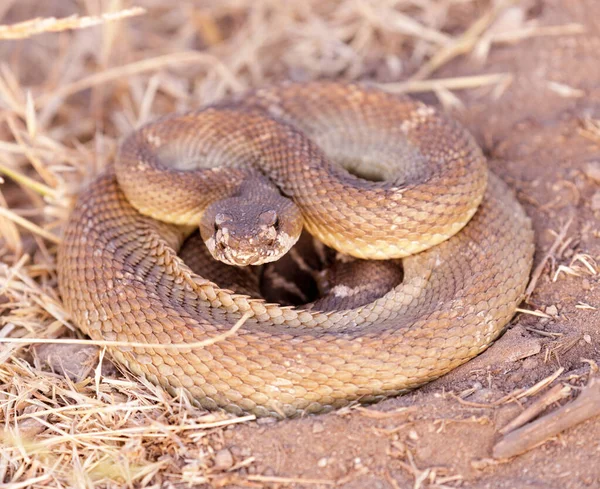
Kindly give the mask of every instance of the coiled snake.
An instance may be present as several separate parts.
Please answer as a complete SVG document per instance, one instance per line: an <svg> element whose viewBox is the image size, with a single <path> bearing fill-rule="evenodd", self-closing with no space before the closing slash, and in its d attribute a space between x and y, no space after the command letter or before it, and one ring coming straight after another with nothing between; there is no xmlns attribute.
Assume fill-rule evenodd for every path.
<svg viewBox="0 0 600 489"><path fill-rule="evenodd" d="M483 351L503 330L521 300L532 264L533 236L529 220L506 185L488 171L486 161L473 139L460 125L425 104L360 85L317 82L304 84L286 83L252 92L187 114L167 116L136 131L125 140L113 166L81 193L60 246L58 267L60 292L77 325L93 339L137 342L135 346L110 348L116 360L173 392L183 389L204 407L282 417L331 410L354 401L371 402L407 391L446 373ZM252 264L273 260L292 246L303 226L325 244L360 259L403 258L403 281L366 304L346 307L353 291L347 287L332 287L333 301L344 299L344 308L325 311L273 304L223 289L194 272L175 254L187 236L198 226L210 252L227 263ZM162 348L156 346L191 343L217 337L217 341L200 348ZM245 313L249 318L233 335L222 337Z"/></svg>

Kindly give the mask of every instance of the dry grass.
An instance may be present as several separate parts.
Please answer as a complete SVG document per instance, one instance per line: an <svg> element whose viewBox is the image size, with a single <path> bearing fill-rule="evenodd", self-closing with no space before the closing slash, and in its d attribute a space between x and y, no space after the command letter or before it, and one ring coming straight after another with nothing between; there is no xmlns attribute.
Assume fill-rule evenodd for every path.
<svg viewBox="0 0 600 489"><path fill-rule="evenodd" d="M443 104L461 105L451 90L509 84L511 75L501 74L450 79L424 80L457 56L474 55L480 62L494 43L516 42L530 36L580 32L580 25L541 30L527 20L517 2L494 2L495 7L478 0L362 0L282 2L276 0L184 1L140 0L130 4L120 0L70 2L66 1L4 0L0 9L0 71L0 179L6 179L0 189L0 337L21 339L0 346L0 419L4 424L0 452L0 479L8 487L157 487L172 483L221 485L231 482L294 484L294 479L249 474L252 459L238 460L231 467L214 467L215 452L223 446L223 427L251 419L201 412L184 399L173 399L152 385L102 368L103 352L93 358L92 375L73 379L43 369L38 352L26 344L37 339L72 338L77 334L56 292L55 253L75 195L114 156L119 137L155 115L205 104L224 95L281 78L304 80L317 78L372 79L392 91L434 91ZM311 481L330 485L333 481Z"/></svg>

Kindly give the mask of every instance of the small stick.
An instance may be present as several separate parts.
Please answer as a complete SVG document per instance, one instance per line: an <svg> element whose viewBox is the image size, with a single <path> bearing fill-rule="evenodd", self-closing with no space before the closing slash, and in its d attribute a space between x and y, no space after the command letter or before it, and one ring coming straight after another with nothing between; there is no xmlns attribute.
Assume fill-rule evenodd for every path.
<svg viewBox="0 0 600 489"><path fill-rule="evenodd" d="M254 313L248 309L230 329L218 335L208 339L195 342L185 343L172 343L168 344L154 343L138 342L85 339L78 339L70 338L66 339L46 338L0 338L0 344L66 344L87 345L109 347L147 348L171 350L203 348L223 340L236 333Z"/></svg>
<svg viewBox="0 0 600 489"><path fill-rule="evenodd" d="M545 409L552 404L568 396L571 391L571 387L567 385L558 384L529 406L515 418L505 426L498 431L504 435L515 430L530 421L538 415Z"/></svg>
<svg viewBox="0 0 600 489"><path fill-rule="evenodd" d="M53 17L43 18L37 18L10 25L0 25L0 39L4 40L29 38L34 35L50 32L59 32L67 30L80 29L102 24L109 21L120 20L124 18L141 15L147 12L145 9L140 7L134 7L116 12L111 12L105 13L99 16L91 16L81 17L77 15L58 19Z"/></svg>
<svg viewBox="0 0 600 489"><path fill-rule="evenodd" d="M566 430L595 416L600 415L600 377L591 377L588 384L577 398L555 411L543 417L508 434L493 447L493 458L508 458L525 452Z"/></svg>
<svg viewBox="0 0 600 489"><path fill-rule="evenodd" d="M564 367L561 367L554 372L554 373L535 384L527 389L516 395L515 399L520 399L524 397L530 397L534 395L541 390L549 385L561 375L564 371Z"/></svg>
<svg viewBox="0 0 600 489"><path fill-rule="evenodd" d="M55 200L58 196L58 192L54 189L27 176L0 163L0 174L4 174L16 182L36 192L44 197L48 197Z"/></svg>
<svg viewBox="0 0 600 489"><path fill-rule="evenodd" d="M525 292L525 296L529 298L533 292L537 284L537 282L545 267L547 262L553 255L566 236L568 230L574 218L574 214L572 213L563 227L557 236L554 242L544 257L536 267L532 273L530 282Z"/></svg>
<svg viewBox="0 0 600 489"><path fill-rule="evenodd" d="M493 43L504 44L512 44L528 38L543 36L561 36L582 34L586 32L585 25L574 23L569 24L553 26L535 26L522 28L507 32L498 32L493 34L491 40Z"/></svg>
<svg viewBox="0 0 600 489"><path fill-rule="evenodd" d="M497 18L499 14L507 8L517 3L516 0L508 0L500 2L493 8L478 19L463 33L451 43L444 46L410 78L413 80L422 80L427 78L439 68L451 60L460 55L465 54L472 50L490 24Z"/></svg>
<svg viewBox="0 0 600 489"><path fill-rule="evenodd" d="M30 221L18 215L9 209L0 206L0 217L2 217L10 220L16 224L26 229L32 233L40 236L55 244L60 244L61 240L59 237L44 229Z"/></svg>
<svg viewBox="0 0 600 489"><path fill-rule="evenodd" d="M401 82L377 83L373 85L391 93L417 93L435 91L440 89L457 90L473 88L477 88L482 86L496 84L512 79L512 75L508 73L495 73L491 74L453 77L451 78L441 78L425 80L412 80Z"/></svg>

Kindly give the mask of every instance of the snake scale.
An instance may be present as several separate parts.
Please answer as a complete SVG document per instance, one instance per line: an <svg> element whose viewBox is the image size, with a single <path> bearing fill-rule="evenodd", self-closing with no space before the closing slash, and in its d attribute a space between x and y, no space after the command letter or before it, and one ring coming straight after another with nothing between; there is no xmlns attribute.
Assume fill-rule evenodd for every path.
<svg viewBox="0 0 600 489"><path fill-rule="evenodd" d="M531 223L507 186L487 169L485 158L471 136L458 123L426 104L363 85L328 82L284 83L244 94L183 115L169 115L141 128L125 139L114 163L81 193L65 231L58 259L59 287L64 301L78 327L93 339L136 342L134 346L111 347L112 356L131 370L175 393L182 389L205 408L280 417L329 411L355 401L372 402L410 390L438 377L476 356L501 334L522 299L531 268L534 247ZM193 272L176 253L197 226L212 255L225 262L241 265L269 262L292 247L303 227L325 244L357 259L402 259L403 281L366 304L347 307L353 289L333 286L333 301L344 299L344 308L329 310L284 306L230 291ZM244 314L249 317L234 334L222 337ZM185 345L217 338L200 348Z"/></svg>

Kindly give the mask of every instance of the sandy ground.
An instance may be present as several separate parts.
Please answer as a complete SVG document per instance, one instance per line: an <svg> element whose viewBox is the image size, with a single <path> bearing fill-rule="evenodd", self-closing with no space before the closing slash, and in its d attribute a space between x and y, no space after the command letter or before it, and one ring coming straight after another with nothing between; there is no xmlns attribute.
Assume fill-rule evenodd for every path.
<svg viewBox="0 0 600 489"><path fill-rule="evenodd" d="M413 393L369 407L355 407L330 414L280 422L251 421L208 430L202 440L208 476L195 478L196 487L390 488L600 488L600 418L594 418L565 431L524 454L508 459L493 459L493 447L502 437L499 430L556 384L571 386L571 396L551 405L542 414L549 413L578 395L600 358L599 346L600 271L595 261L600 259L600 129L600 69L600 3L594 0L540 0L532 3L526 14L543 26L577 23L585 26L586 34L538 37L494 46L481 64L469 56L456 58L435 73L436 78L481 74L510 73L513 80L500 87L482 87L454 92L463 105L449 110L472 131L488 156L492 169L511 185L533 222L536 234L535 264L545 263L529 301L521 307L544 314L518 314L506 334L484 354L446 376ZM199 454L185 445L166 442L154 452L146 439L139 460L157 462L165 455L177 467L134 482L131 487L189 487L184 479L169 478ZM520 392L557 373L552 383L531 394L519 397ZM2 464L5 482L18 482L13 464ZM119 487L119 479L97 480L88 487ZM121 457L142 448L118 441ZM440 103L430 92L416 95L427 102ZM5 400L9 398L10 384L4 376ZM45 486L51 478L29 487ZM371 76L391 77L385 71ZM201 416L190 408L189 416ZM41 440L48 432L37 433Z"/></svg>

